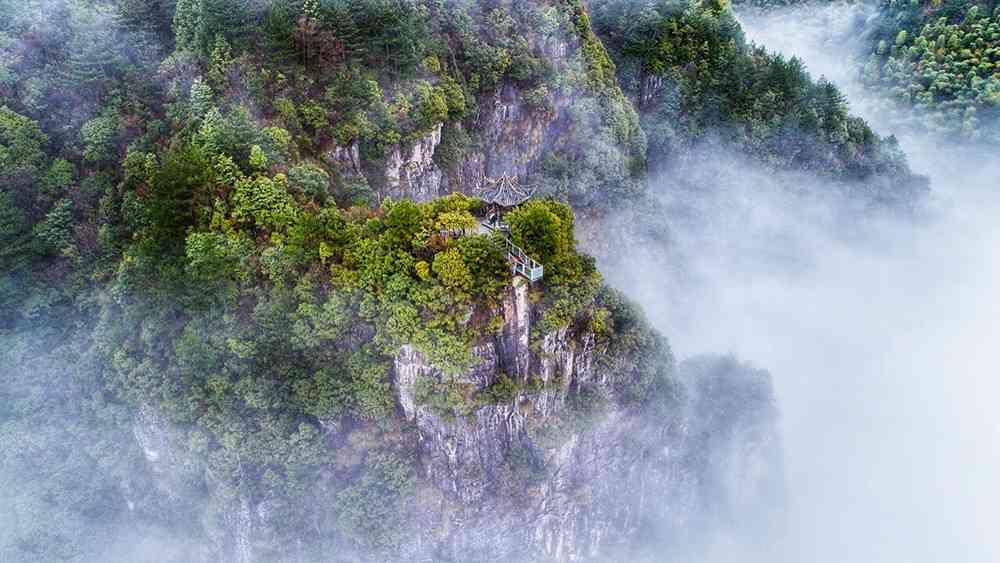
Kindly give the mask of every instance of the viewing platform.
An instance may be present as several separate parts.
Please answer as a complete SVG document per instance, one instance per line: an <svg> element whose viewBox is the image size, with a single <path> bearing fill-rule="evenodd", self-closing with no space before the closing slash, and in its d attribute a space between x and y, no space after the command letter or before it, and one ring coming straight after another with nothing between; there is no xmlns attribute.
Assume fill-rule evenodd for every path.
<svg viewBox="0 0 1000 563"><path fill-rule="evenodd" d="M530 283L542 279L544 272L544 266L532 258L522 249L513 243L509 237L510 226L504 221L504 217L508 211L530 199L533 194L533 190L529 191L521 187L518 178L504 174L496 178L483 177L477 187L481 198L488 207L485 220L480 224L487 230L493 232L501 232L506 245L507 258L511 266L513 275L525 277Z"/></svg>

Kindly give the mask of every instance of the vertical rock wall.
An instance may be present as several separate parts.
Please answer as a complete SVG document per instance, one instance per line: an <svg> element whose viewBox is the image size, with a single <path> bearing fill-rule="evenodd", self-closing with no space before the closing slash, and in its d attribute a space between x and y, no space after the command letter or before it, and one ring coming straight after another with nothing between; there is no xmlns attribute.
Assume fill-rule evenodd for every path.
<svg viewBox="0 0 1000 563"><path fill-rule="evenodd" d="M573 396L582 387L603 388L613 395L612 383L634 369L629 358L611 357L594 344L593 336L565 330L530 337L538 313L528 298L528 284L519 282L510 286L503 305L504 325L497 335L475 347L476 365L450 380L478 393L508 376L520 386L516 394L480 404L467 413L422 403L417 384L424 380L446 381L448 377L408 345L394 357L392 375L400 415L415 428L410 446L417 454L417 492L404 499L400 547L392 553L359 553L348 539L331 538L360 561L547 561L628 560L634 547L653 538L668 545L685 545L709 526L727 526L746 520L766 520L766 511L780 508L781 464L774 403L768 375L728 359L705 359L682 366L687 399L656 415L612 402L583 420L575 414ZM265 561L294 549L295 538L280 527L281 500L263 500L218 484L189 454L170 425L149 408L143 408L135 422L135 435L143 450L152 478L145 497L132 491L135 500L161 497L203 508L192 516L209 543L206 560L245 563Z"/></svg>

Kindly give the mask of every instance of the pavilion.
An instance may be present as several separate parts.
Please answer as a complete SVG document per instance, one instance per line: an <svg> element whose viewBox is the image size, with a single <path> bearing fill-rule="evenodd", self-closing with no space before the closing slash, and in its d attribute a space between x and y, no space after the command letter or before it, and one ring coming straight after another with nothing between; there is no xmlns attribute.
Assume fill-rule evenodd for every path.
<svg viewBox="0 0 1000 563"><path fill-rule="evenodd" d="M543 277L544 269L543 265L530 257L519 247L512 242L509 237L510 227L503 220L504 215L512 209L528 200L533 195L534 191L522 187L517 177L504 174L495 178L484 177L478 186L479 196L487 206L486 217L482 224L486 229L494 231L501 231L505 234L504 239L506 246L507 258L511 265L513 274L522 276L531 282L537 281Z"/></svg>

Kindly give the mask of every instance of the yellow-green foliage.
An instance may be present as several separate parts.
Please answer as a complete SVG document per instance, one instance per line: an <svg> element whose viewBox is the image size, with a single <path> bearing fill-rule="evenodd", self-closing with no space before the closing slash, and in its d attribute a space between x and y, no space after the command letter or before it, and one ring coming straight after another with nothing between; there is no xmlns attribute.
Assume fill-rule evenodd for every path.
<svg viewBox="0 0 1000 563"><path fill-rule="evenodd" d="M957 9L958 4L924 6L903 2L888 2L883 7L883 18L889 19L900 30L879 40L862 73L866 84L889 93L901 106L916 108L920 126L974 140L990 138L1000 118L1000 10L990 13L989 9L974 4Z"/></svg>
<svg viewBox="0 0 1000 563"><path fill-rule="evenodd" d="M289 226L294 222L299 211L288 191L287 180L283 174L279 174L274 177L258 176L254 178L242 178L237 182L233 198L233 218L238 221L265 229L276 230Z"/></svg>
<svg viewBox="0 0 1000 563"><path fill-rule="evenodd" d="M533 258L540 261L545 269L545 312L543 316L541 330L546 332L567 326L591 303L601 285L601 278L591 257L577 253L574 235L574 220L572 211L567 205L551 199L535 199L528 202L506 215L511 228L511 239Z"/></svg>

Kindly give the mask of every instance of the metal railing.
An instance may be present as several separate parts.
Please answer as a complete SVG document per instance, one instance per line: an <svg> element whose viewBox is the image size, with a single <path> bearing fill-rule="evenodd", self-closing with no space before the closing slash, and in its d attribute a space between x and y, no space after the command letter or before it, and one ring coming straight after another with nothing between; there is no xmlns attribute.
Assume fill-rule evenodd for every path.
<svg viewBox="0 0 1000 563"><path fill-rule="evenodd" d="M481 223L482 226L489 231L500 231L508 233L511 231L509 225L500 219L495 219L491 221L489 220L483 220Z"/></svg>
<svg viewBox="0 0 1000 563"><path fill-rule="evenodd" d="M544 274L544 269L543 265L531 258L519 247L514 244L510 239L505 237L504 239L507 245L507 256L512 268L513 275L520 275L532 282L534 282L542 278Z"/></svg>
<svg viewBox="0 0 1000 563"><path fill-rule="evenodd" d="M500 220L489 221L483 220L480 225L488 232L500 233L506 246L507 258L511 265L512 272L515 276L519 275L527 279L532 283L542 278L544 274L544 269L543 265L530 257L519 247L512 242L509 237L503 235L511 230L508 225Z"/></svg>

